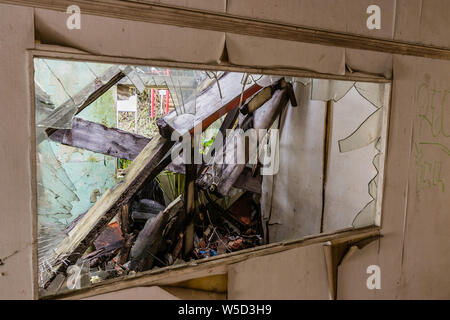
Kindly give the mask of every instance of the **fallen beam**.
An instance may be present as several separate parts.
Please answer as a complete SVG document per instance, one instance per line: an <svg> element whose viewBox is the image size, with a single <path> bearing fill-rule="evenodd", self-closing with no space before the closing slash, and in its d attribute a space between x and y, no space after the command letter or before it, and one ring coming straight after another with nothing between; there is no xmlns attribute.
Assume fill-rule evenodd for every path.
<svg viewBox="0 0 450 320"><path fill-rule="evenodd" d="M276 90L280 90L286 88L288 92L290 101L293 107L297 106L297 104L292 86L292 83L286 82L284 78L281 79L257 92L256 94L247 100L240 110L240 112L244 115L255 112L259 108L266 102L271 99L273 95Z"/></svg>
<svg viewBox="0 0 450 320"><path fill-rule="evenodd" d="M258 174L257 173L254 177L252 174L252 170L246 167L245 167L241 174L235 182L233 186L236 188L242 189L248 191L259 194L263 193L262 192L262 176Z"/></svg>
<svg viewBox="0 0 450 320"><path fill-rule="evenodd" d="M107 190L102 196L89 210L70 232L67 236L47 259L52 269L45 282L45 287L47 287L57 272L65 272L67 266L74 264L83 254L86 250L99 235L111 220L131 198L145 182L155 177L160 171L164 157L173 145L174 142L157 135L153 138L132 163L129 168L125 177L112 188Z"/></svg>
<svg viewBox="0 0 450 320"><path fill-rule="evenodd" d="M161 135L167 139L171 138L172 132L176 131L180 136L189 133L200 132L204 130L221 117L245 101L261 89L263 85L270 85L270 77L264 76L256 83L244 85L240 82L243 80L243 74L239 73L227 73L221 77L218 81L220 88L220 93L216 86L211 86L195 99L185 104L184 108L188 113L177 115L176 111L171 112L158 120L157 123Z"/></svg>
<svg viewBox="0 0 450 320"><path fill-rule="evenodd" d="M137 271L143 271L151 268L153 263L154 258L157 254L163 240L163 234L166 228L170 228L168 225L175 219L177 219L177 214L183 207L183 199L181 195L173 201L166 209L162 211L153 219L149 219L146 223L143 230L139 234L134 245L133 246L130 253L131 257L130 270Z"/></svg>
<svg viewBox="0 0 450 320"><path fill-rule="evenodd" d="M49 138L53 141L66 145L84 149L103 154L123 159L134 160L149 142L151 139L115 128L109 128L101 124L89 121L79 118L73 118L73 129L57 129Z"/></svg>
<svg viewBox="0 0 450 320"><path fill-rule="evenodd" d="M258 151L257 146L262 140L263 136L257 132L255 141L250 141L248 148L239 148L241 140L243 146L246 146L245 139L245 132L242 130L235 130L229 136L225 145L218 151L216 156L209 163L207 169L203 170L196 182L201 188L216 191L222 196L226 196L245 168L245 163L240 163L235 155L241 155L245 152L246 158L254 159ZM289 100L289 94L285 88L281 91L276 91L270 100L269 100L256 110L252 116L250 128L259 129L269 129L272 124L280 113Z"/></svg>
<svg viewBox="0 0 450 320"><path fill-rule="evenodd" d="M57 108L43 120L36 125L43 127L47 127L46 132L48 136L52 135L56 130L55 128L65 127L68 121L70 121L73 116L79 113L96 100L113 86L126 76L127 73L131 72L131 66L122 71L118 66L113 66L108 69L98 78L91 82L76 94Z"/></svg>

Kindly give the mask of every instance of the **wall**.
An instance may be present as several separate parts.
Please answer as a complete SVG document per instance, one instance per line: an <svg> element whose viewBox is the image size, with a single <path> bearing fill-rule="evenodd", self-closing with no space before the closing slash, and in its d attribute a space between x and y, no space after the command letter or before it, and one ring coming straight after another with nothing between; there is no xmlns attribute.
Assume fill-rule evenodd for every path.
<svg viewBox="0 0 450 320"><path fill-rule="evenodd" d="M32 227L34 219L32 211L33 204L32 191L32 166L34 162L32 158L31 133L30 123L32 114L28 71L29 63L26 49L34 47L33 9L0 4L0 90L2 115L0 119L0 152L2 156L2 164L0 168L1 185L0 194L0 259L4 260L0 268L0 298L15 298L28 299L33 298L34 289L33 285L32 252L34 248Z"/></svg>
<svg viewBox="0 0 450 320"><path fill-rule="evenodd" d="M448 183L450 176L448 150L448 100L450 62L373 53L359 50L344 50L326 47L321 49L327 60L339 53L338 61L344 61L355 69L383 74L392 73L394 78L389 136L382 224L382 239L369 245L346 260L339 269L338 299L364 298L450 298L448 271L450 267L449 251L450 245L448 229L450 201ZM33 163L30 125L32 112L29 92L28 65L26 50L34 46L33 9L0 4L0 95L4 112L0 118L0 151L6 156L0 169L2 179L0 197L0 256L5 263L0 268L0 298L34 298L32 265L33 233L32 228L34 199L32 195L32 171ZM449 47L449 21L447 15L449 2L444 0L398 0L393 28L389 27L383 37L414 41ZM148 43L138 46L122 46L132 40L121 42L122 33L109 30L108 43L99 42L96 33L65 37L57 34L63 40L72 40L65 43L83 49L95 48L91 52L122 56L159 57L151 51ZM202 62L218 61L223 48L224 35L202 31L192 33L206 40L202 47L208 48L205 55L191 45L179 49L174 58L171 49L163 48L161 57L171 60L184 59ZM274 66L254 40L256 45L240 46L229 55L238 64L240 56L254 55L257 64ZM366 287L366 267L371 264L379 264L382 272L382 289L370 291ZM299 60L314 63L312 68L331 73L343 73L343 64L326 63L330 67L324 69L317 54L317 59ZM272 259L258 263L262 276L282 273L284 268L271 268ZM290 23L288 12L294 11L284 1L280 4L276 18ZM301 287L306 279L302 271L292 271L288 278ZM235 9L243 15L258 15L258 10L250 11L254 5L246 1L246 11L242 8ZM254 292L262 280L250 278L247 284L248 293ZM280 53L293 42L272 42ZM428 108L423 107L425 97L422 83L428 86ZM322 7L312 5L311 24L319 19L313 13ZM304 297L296 291L285 298ZM140 25L139 34L146 34L146 25ZM339 27L332 22L327 28L339 31ZM91 25L98 27L97 19L90 18ZM120 21L119 25L129 31L125 21ZM233 296L233 287L229 287L229 295ZM337 6L331 12L341 12ZM68 32L58 27L61 34ZM333 21L340 23L339 15ZM231 13L231 0L227 8ZM132 39L133 31L126 35ZM188 42L195 37L191 33ZM265 298L276 297L266 294ZM343 9L342 14L349 14Z"/></svg>
<svg viewBox="0 0 450 320"><path fill-rule="evenodd" d="M386 165L382 225L383 238L350 257L340 268L339 274L338 299L365 298L427 298L450 298L450 279L446 274L450 267L450 235L448 231L450 223L450 192L448 186L450 179L449 127L450 109L450 84L448 75L450 71L450 62L399 56L394 56L394 77L387 161ZM378 264L381 269L381 290L367 290L365 283L367 276L365 270L370 264Z"/></svg>

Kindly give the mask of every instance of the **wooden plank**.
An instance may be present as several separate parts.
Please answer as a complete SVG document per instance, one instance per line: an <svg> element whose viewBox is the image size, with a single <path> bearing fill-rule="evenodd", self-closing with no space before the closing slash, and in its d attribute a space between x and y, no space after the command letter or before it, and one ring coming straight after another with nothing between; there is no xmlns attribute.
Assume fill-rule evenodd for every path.
<svg viewBox="0 0 450 320"><path fill-rule="evenodd" d="M172 146L174 142L166 140L160 136L155 136L142 151L130 166L124 179L117 183L113 189L108 189L96 203L89 210L54 251L53 255L47 260L53 268L55 272L64 272L67 266L75 263L98 236L115 215L119 212L125 204L129 202L134 193L147 181L155 177L159 172L161 161ZM48 286L54 274L51 274L46 282Z"/></svg>
<svg viewBox="0 0 450 320"><path fill-rule="evenodd" d="M73 106L79 105L74 114L75 115L79 113L96 100L113 86L126 76L126 71L122 72L118 66L112 66L105 71L101 76L88 84L76 94L54 110L44 121L48 119L58 119L45 122L52 122L52 125L47 128L46 132L49 137L55 132L56 128L64 127L65 123L70 120L70 116L73 111ZM100 82L102 85L98 86Z"/></svg>
<svg viewBox="0 0 450 320"><path fill-rule="evenodd" d="M141 271L149 269L152 267L153 261L158 251L163 240L163 234L164 230L171 219L176 219L177 214L183 206L183 199L181 195L170 203L166 209L162 211L153 219L149 219L146 223L142 231L138 235L136 241L131 250L131 257L130 270L137 271Z"/></svg>
<svg viewBox="0 0 450 320"><path fill-rule="evenodd" d="M119 158L130 160L134 160L137 156L144 148L151 139L115 128L109 128L101 124L89 121L79 118L74 118L72 129L57 129L49 138L53 141L66 145L84 149L103 154Z"/></svg>
<svg viewBox="0 0 450 320"><path fill-rule="evenodd" d="M47 299L57 298L60 299L79 299L104 293L111 292L133 287L157 285L165 285L202 277L223 274L227 274L227 266L239 262L249 259L273 254L300 247L337 240L342 241L356 241L373 237L379 235L380 231L378 227L369 227L360 229L347 229L332 233L309 236L297 240L270 244L243 250L236 252L203 259L181 265L176 265L148 271L134 275L126 276L104 281L89 288L84 288L57 296L51 295L40 298Z"/></svg>
<svg viewBox="0 0 450 320"><path fill-rule="evenodd" d="M197 180L197 184L204 189L208 188L213 191L217 190L217 192L223 196L227 195L230 189L240 176L245 167L244 163L237 163L236 159L233 159L236 152L243 152L238 150L238 141L242 141L245 134L242 130L239 131L235 130L226 143L215 158L211 160L207 169L203 171L201 175ZM288 101L289 97L286 88L281 91L276 91L271 99L267 101L264 105L255 111L254 115L252 127L256 129L269 129L276 118ZM257 151L257 146L253 143L249 143L248 155L254 155ZM259 136L255 138L260 142L263 137ZM223 159L223 164L216 159ZM236 163L229 163L234 161Z"/></svg>
<svg viewBox="0 0 450 320"><path fill-rule="evenodd" d="M395 40L382 39L371 37L304 27L301 26L258 19L242 17L225 13L217 13L196 9L190 9L152 3L132 2L116 0L101 1L79 0L72 0L71 4L79 6L83 14L88 14L135 21L139 21L208 30L259 37L325 45L331 46L367 50L397 54L425 57L436 59L450 60L450 49L441 47L417 44ZM0 3L14 4L54 10L66 13L67 5L67 0L0 0Z"/></svg>
<svg viewBox="0 0 450 320"><path fill-rule="evenodd" d="M231 110L238 106L241 100L241 92L242 94L242 102L254 94L263 87L258 84L252 84L244 86L240 83L243 78L243 74L239 73L228 73L219 78L219 84L221 89L222 99L216 86L211 86L199 95L196 100L186 103L185 110L195 110L195 114L185 114L179 115L174 111L166 115L157 122L161 133L165 138L170 139L171 133L175 130L181 135L188 133L200 132L204 130L210 125ZM258 83L268 82L269 78L265 76Z"/></svg>
<svg viewBox="0 0 450 320"><path fill-rule="evenodd" d="M169 286L174 286L182 288L187 288L213 292L222 293L227 293L227 288L228 280L226 274L218 274L220 275L215 275L199 278L193 279L172 284Z"/></svg>
<svg viewBox="0 0 450 320"><path fill-rule="evenodd" d="M197 166L194 162L194 148L191 148L191 163L185 165L185 188L184 193L186 201L185 203L186 221L186 226L183 239L184 243L184 256L188 256L192 250L194 245L194 223L195 209L196 201L198 200L196 192L195 180L197 175ZM193 146L193 142L191 145Z"/></svg>

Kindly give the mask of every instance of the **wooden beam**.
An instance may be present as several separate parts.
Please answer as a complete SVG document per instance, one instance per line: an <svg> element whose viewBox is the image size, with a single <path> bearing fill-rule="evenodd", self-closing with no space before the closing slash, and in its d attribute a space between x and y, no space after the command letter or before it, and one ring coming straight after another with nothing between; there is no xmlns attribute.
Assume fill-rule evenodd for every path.
<svg viewBox="0 0 450 320"><path fill-rule="evenodd" d="M161 4L113 0L101 0L97 1L85 0L72 0L70 4L79 6L83 14L87 14L121 19L170 25L252 36L340 47L423 57L446 60L450 60L450 49L441 47L417 44L403 41L382 39L371 37L304 27L296 25L234 15L201 10L176 7ZM68 5L67 0L0 0L0 3L20 5L66 12Z"/></svg>
<svg viewBox="0 0 450 320"><path fill-rule="evenodd" d="M181 136L189 132L191 135L195 132L201 132L210 126L214 122L240 104L242 92L242 102L260 90L263 87L255 83L243 86L241 83L242 77L242 73L227 73L218 80L221 89L222 99L216 86L211 86L207 89L193 101L189 102L184 106L185 110L195 111L195 115L187 113L179 116L173 111L158 120L157 122L161 135L170 140L172 132L177 131ZM264 77L258 83L269 82L268 77Z"/></svg>
<svg viewBox="0 0 450 320"><path fill-rule="evenodd" d="M167 206L167 208L159 213L154 219L148 219L142 231L138 235L135 243L132 247L130 255L131 257L130 270L137 271L149 270L153 264L154 258L157 254L161 244L164 238L163 233L169 221L176 218L176 216L183 206L183 198L181 194L180 196Z"/></svg>
<svg viewBox="0 0 450 320"><path fill-rule="evenodd" d="M215 157L208 164L207 169L203 170L196 182L201 188L216 191L223 196L226 196L241 174L245 167L245 163L239 163L235 158L234 154L242 154L243 150L239 150L241 144L240 141L245 141L245 132L236 130L227 139L227 143L220 149ZM254 112L250 127L257 129L269 129L272 124L280 113L289 100L289 96L286 88L281 91L275 91L274 96ZM258 149L256 145L250 141L246 150L246 155L253 156L257 156ZM256 139L258 143L262 141L263 136L257 132ZM241 143L246 147L247 143ZM235 163L227 163L233 161Z"/></svg>
<svg viewBox="0 0 450 320"><path fill-rule="evenodd" d="M52 135L56 130L56 128L60 128L64 126L65 122L69 121L71 116L79 113L96 100L117 83L126 76L126 71L122 72L118 66L112 66L105 71L101 76L88 84L81 90L57 108L44 120L47 124L51 122L47 129L45 130L48 136ZM72 110L74 105L79 105L75 112ZM97 83L105 83L100 86Z"/></svg>
<svg viewBox="0 0 450 320"><path fill-rule="evenodd" d="M53 141L66 145L84 149L103 154L119 158L130 160L134 160L151 139L115 128L109 128L101 124L89 121L79 118L74 118L72 129L57 129L48 137Z"/></svg>
<svg viewBox="0 0 450 320"><path fill-rule="evenodd" d="M64 272L68 265L74 264L82 255L103 230L111 220L131 198L135 193L146 181L155 177L159 172L161 161L172 146L174 142L163 138L160 136L155 136L142 151L130 166L124 179L115 185L113 189L108 189L102 196L89 210L54 251L51 256L47 260L53 269L49 274L48 278L45 282L47 286L53 278L56 272Z"/></svg>
<svg viewBox="0 0 450 320"><path fill-rule="evenodd" d="M42 297L42 299L79 299L133 287L157 285L165 285L177 283L183 281L214 275L227 274L227 266L252 258L274 254L301 247L322 243L334 240L348 241L365 239L378 236L380 232L378 227L366 227L368 228L344 230L332 233L309 236L297 240L264 245L231 253L203 259L180 265L171 266L139 273L135 275L126 276L104 281L87 288L84 288L63 294L54 294Z"/></svg>

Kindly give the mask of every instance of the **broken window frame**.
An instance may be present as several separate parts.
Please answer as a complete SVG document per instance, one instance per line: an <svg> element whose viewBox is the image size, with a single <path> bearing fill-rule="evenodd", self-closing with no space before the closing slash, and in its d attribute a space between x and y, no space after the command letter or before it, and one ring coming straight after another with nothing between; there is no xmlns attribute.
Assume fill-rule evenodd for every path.
<svg viewBox="0 0 450 320"><path fill-rule="evenodd" d="M41 297L38 299L65 298L81 298L133 287L153 285L165 285L216 274L226 274L228 265L254 257L286 251L298 247L320 243L337 248L343 244L348 248L370 239L375 239L379 237L382 220L382 197L384 189L384 169L387 149L391 86L392 81L381 77L356 74L339 76L294 69L270 68L264 69L242 66L238 66L176 62L157 60L126 58L120 58L80 53L80 51L49 45L36 44L36 49L29 49L29 75L31 95L31 114L30 127L34 129L36 124L34 98L34 73L33 64L34 58L40 58L70 60L127 65L136 65L216 71L244 72L257 74L274 75L336 80L385 83L384 109L382 120L382 135L386 138L382 139L377 199L375 224L369 227L345 229L330 233L321 233L290 241L273 243L205 259L198 260L180 265L170 266L154 270L143 271L135 275L122 276L67 293ZM33 145L30 157L32 165L33 213L33 232L34 236L33 265L33 276L36 288L38 288L37 281L38 268L37 263L37 213L36 162L35 131L31 129ZM329 270L329 277L333 273ZM329 278L330 283L335 280Z"/></svg>

